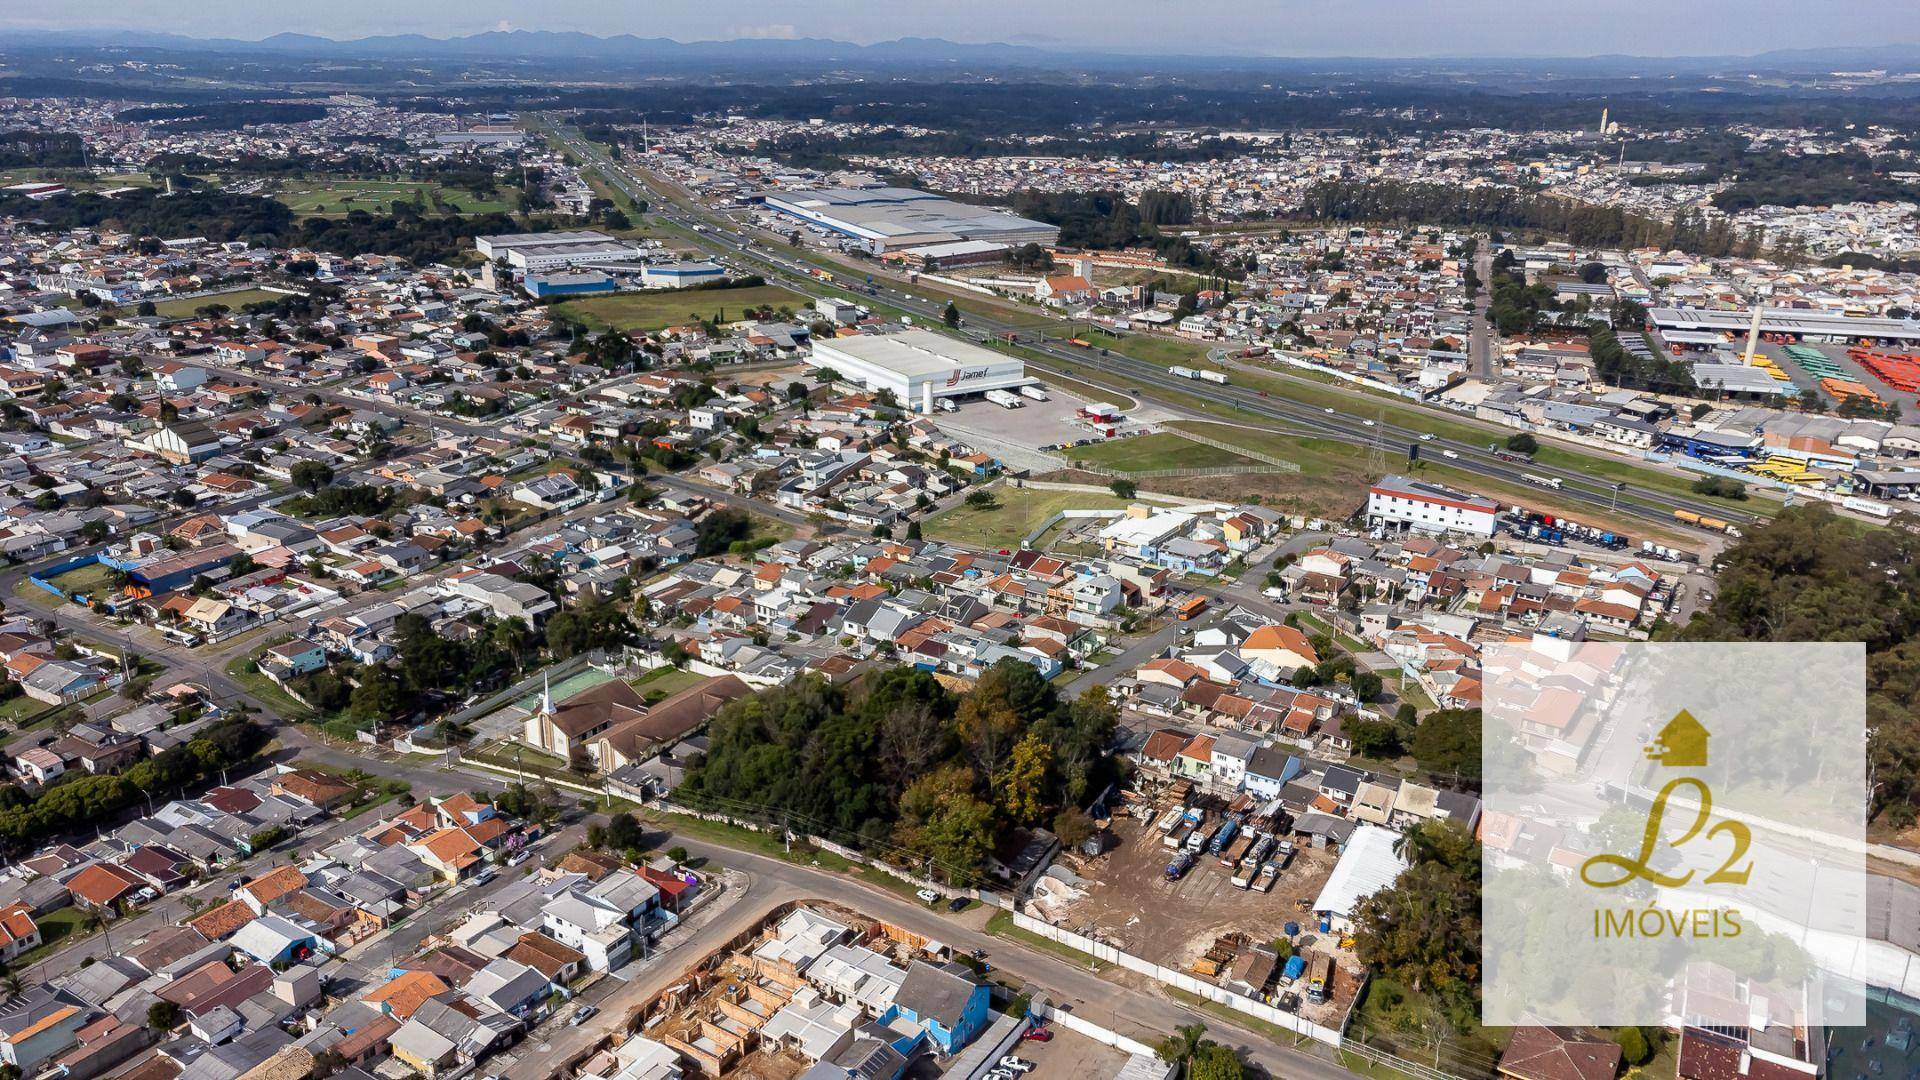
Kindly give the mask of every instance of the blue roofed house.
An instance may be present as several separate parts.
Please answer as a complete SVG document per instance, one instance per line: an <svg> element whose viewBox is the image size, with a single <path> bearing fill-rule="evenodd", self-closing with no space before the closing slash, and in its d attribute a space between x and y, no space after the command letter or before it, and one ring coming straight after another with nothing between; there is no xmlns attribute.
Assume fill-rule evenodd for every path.
<svg viewBox="0 0 1920 1080"><path fill-rule="evenodd" d="M1277 798L1285 784L1301 772L1302 764L1298 758L1272 746L1262 746L1254 750L1246 764L1242 784L1249 794L1265 799Z"/></svg>
<svg viewBox="0 0 1920 1080"><path fill-rule="evenodd" d="M883 1026L898 1018L919 1023L943 1055L950 1055L969 1044L989 1021L991 989L963 966L950 962L936 965L916 960L910 965L891 1006L879 1021Z"/></svg>

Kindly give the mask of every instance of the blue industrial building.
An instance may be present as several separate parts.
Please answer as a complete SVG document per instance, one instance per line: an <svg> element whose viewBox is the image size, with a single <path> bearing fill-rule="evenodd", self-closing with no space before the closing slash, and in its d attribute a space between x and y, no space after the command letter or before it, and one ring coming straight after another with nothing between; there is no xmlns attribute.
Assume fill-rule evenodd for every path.
<svg viewBox="0 0 1920 1080"><path fill-rule="evenodd" d="M616 290L614 279L604 272L582 271L526 275L524 283L529 295L536 299L609 293Z"/></svg>

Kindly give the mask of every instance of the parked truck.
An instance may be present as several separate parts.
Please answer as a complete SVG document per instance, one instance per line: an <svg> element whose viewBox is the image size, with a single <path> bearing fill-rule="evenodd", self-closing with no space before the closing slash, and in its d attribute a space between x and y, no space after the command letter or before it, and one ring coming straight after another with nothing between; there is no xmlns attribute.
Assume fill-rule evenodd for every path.
<svg viewBox="0 0 1920 1080"><path fill-rule="evenodd" d="M1188 838L1194 831L1194 826L1183 820L1167 833L1163 840L1164 845L1178 851L1184 847Z"/></svg>
<svg viewBox="0 0 1920 1080"><path fill-rule="evenodd" d="M1175 806L1168 809L1158 820L1155 828L1164 835L1169 833L1184 820L1185 814L1184 808Z"/></svg>
<svg viewBox="0 0 1920 1080"><path fill-rule="evenodd" d="M1264 893L1270 893L1276 884L1279 873L1279 867L1273 862L1269 861L1262 864L1252 887Z"/></svg>
<svg viewBox="0 0 1920 1080"><path fill-rule="evenodd" d="M1024 403L1019 395L1005 390L987 390L984 395L985 399L1004 408L1009 409L1022 407Z"/></svg>
<svg viewBox="0 0 1920 1080"><path fill-rule="evenodd" d="M1166 880L1170 882L1178 881L1191 869L1197 857L1191 852L1182 851L1165 867L1164 875Z"/></svg>
<svg viewBox="0 0 1920 1080"><path fill-rule="evenodd" d="M1210 826L1203 825L1194 829L1187 838L1183 849L1197 856L1205 850L1213 837L1222 827L1217 825Z"/></svg>
<svg viewBox="0 0 1920 1080"><path fill-rule="evenodd" d="M1325 1002L1331 995L1333 985L1332 958L1328 954L1321 953L1314 955L1308 966L1307 983L1308 998L1316 1002Z"/></svg>
<svg viewBox="0 0 1920 1080"><path fill-rule="evenodd" d="M1222 824L1210 841L1208 849L1209 853L1217 856L1222 854L1233 841L1240 827L1240 821L1234 817L1229 817Z"/></svg>
<svg viewBox="0 0 1920 1080"><path fill-rule="evenodd" d="M1674 517L1679 521L1705 529L1724 533L1730 536L1738 537L1740 533L1737 528L1725 520L1701 515L1687 510L1675 510Z"/></svg>
<svg viewBox="0 0 1920 1080"><path fill-rule="evenodd" d="M1244 890L1249 888L1257 872L1257 865L1249 860L1244 860L1236 869L1230 880L1231 885Z"/></svg>
<svg viewBox="0 0 1920 1080"><path fill-rule="evenodd" d="M1042 387L1037 384L1024 384L1019 389L1019 393L1026 398L1037 401L1046 401L1050 399Z"/></svg>
<svg viewBox="0 0 1920 1080"><path fill-rule="evenodd" d="M1236 835L1231 842L1225 845L1219 853L1221 864L1228 868L1235 868L1242 862L1257 840L1255 834L1243 830Z"/></svg>
<svg viewBox="0 0 1920 1080"><path fill-rule="evenodd" d="M1229 381L1228 377L1223 373L1211 371L1203 371L1198 373L1198 379L1219 385L1227 385Z"/></svg>

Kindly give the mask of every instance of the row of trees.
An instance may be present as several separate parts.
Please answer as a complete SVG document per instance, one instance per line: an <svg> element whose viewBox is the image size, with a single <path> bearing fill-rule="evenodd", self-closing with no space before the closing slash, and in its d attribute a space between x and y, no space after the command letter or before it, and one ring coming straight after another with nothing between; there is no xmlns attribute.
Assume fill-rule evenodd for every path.
<svg viewBox="0 0 1920 1080"><path fill-rule="evenodd" d="M1902 530L1858 530L1819 504L1783 509L1769 523L1751 530L1720 557L1721 571L1714 599L1679 632L1680 639L1694 641L1845 641L1866 643L1868 750L1872 792L1871 813L1888 826L1902 827L1914 821L1920 797L1920 568L1920 539Z"/></svg>
<svg viewBox="0 0 1920 1080"><path fill-rule="evenodd" d="M990 852L1010 829L1029 826L1052 826L1066 838L1086 835L1078 807L1113 778L1107 753L1118 713L1102 686L1067 701L1029 664L1009 659L990 668L966 694L955 695L930 674L906 666L878 673L855 695L811 675L723 708L710 727L711 751L694 765L676 797L695 806L774 822L850 844L896 862L921 867L961 884L977 881Z"/></svg>
<svg viewBox="0 0 1920 1080"><path fill-rule="evenodd" d="M1634 214L1615 206L1599 206L1549 194L1510 187L1466 187L1424 182L1327 180L1312 185L1302 198L1300 214L1316 220L1426 224L1442 223L1480 228L1533 230L1565 236L1572 244L1608 247L1674 247L1708 256L1736 254L1744 242L1725 220L1687 212L1669 222Z"/></svg>
<svg viewBox="0 0 1920 1080"><path fill-rule="evenodd" d="M0 786L0 841L15 852L92 823L103 821L147 797L166 798L248 760L267 744L267 730L243 717L232 717L211 724L188 742L169 748L116 774L69 773L34 796L16 785Z"/></svg>

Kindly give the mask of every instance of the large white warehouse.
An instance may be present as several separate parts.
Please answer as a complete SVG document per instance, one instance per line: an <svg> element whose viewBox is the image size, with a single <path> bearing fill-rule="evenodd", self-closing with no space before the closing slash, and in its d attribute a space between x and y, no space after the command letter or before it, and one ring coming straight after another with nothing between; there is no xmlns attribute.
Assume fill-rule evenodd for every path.
<svg viewBox="0 0 1920 1080"><path fill-rule="evenodd" d="M811 364L828 368L874 392L889 390L904 405L930 414L935 399L977 394L992 390L1011 390L1028 382L1023 361L971 343L925 330L911 330L896 334L852 336L814 341Z"/></svg>
<svg viewBox="0 0 1920 1080"><path fill-rule="evenodd" d="M515 268L529 272L540 272L575 266L588 266L638 262L645 258L642 249L633 244L596 231L560 231L543 233L483 235L474 237L474 247L482 257L491 260L504 259Z"/></svg>
<svg viewBox="0 0 1920 1080"><path fill-rule="evenodd" d="M895 187L871 188L825 188L767 194L765 204L768 208L859 241L866 250L879 255L897 249L967 240L1014 246L1031 242L1050 247L1058 243L1060 228L989 207L965 204L927 192Z"/></svg>

